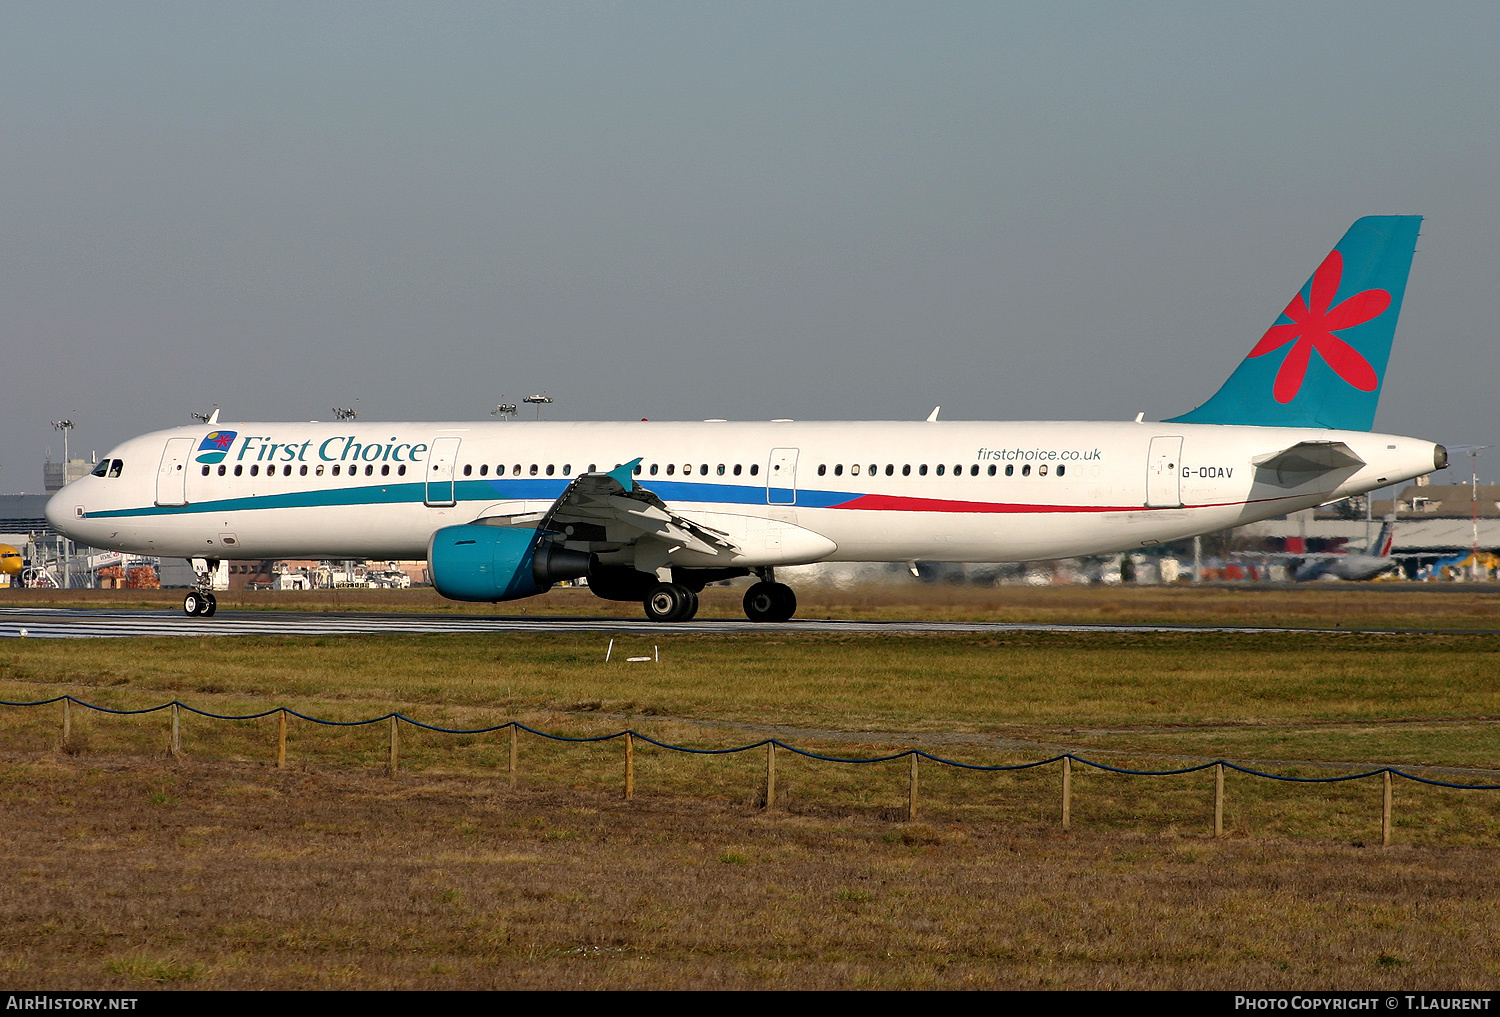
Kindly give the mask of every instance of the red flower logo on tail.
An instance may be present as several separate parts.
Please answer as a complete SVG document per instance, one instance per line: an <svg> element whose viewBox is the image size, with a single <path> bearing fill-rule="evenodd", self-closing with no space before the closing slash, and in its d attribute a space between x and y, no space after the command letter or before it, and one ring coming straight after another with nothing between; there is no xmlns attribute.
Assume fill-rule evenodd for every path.
<svg viewBox="0 0 1500 1017"><path fill-rule="evenodd" d="M1363 356L1332 333L1365 323L1381 315L1391 304L1390 292L1379 289L1366 290L1351 296L1336 306L1330 306L1342 278L1342 255L1335 249L1314 272L1307 302L1299 293L1282 313L1292 321L1271 326L1248 356L1256 359L1295 341L1276 374L1273 390L1275 400L1283 404L1291 401L1300 391L1314 349L1338 376L1360 391L1373 392L1380 384L1375 370Z"/></svg>

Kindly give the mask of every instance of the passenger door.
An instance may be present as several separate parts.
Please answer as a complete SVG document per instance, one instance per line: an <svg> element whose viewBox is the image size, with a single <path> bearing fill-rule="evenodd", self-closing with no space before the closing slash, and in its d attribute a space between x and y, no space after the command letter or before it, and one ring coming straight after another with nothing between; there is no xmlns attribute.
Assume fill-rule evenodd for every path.
<svg viewBox="0 0 1500 1017"><path fill-rule="evenodd" d="M182 506L188 504L185 492L186 484L186 467L195 439L191 438L173 438L167 440L158 468L155 505L160 506Z"/></svg>
<svg viewBox="0 0 1500 1017"><path fill-rule="evenodd" d="M1146 507L1182 507L1180 488L1182 436L1158 436L1151 439L1148 462Z"/></svg>

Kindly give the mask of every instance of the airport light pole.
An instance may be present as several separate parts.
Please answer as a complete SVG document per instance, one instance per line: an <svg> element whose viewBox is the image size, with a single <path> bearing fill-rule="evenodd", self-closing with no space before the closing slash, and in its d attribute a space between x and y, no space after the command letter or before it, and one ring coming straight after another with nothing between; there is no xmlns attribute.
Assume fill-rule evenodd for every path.
<svg viewBox="0 0 1500 1017"><path fill-rule="evenodd" d="M545 394L534 394L523 399L523 403L534 404L537 408L537 420L541 420L541 409L543 405L554 403L553 399Z"/></svg>
<svg viewBox="0 0 1500 1017"><path fill-rule="evenodd" d="M68 439L68 432L75 426L71 419L64 419L59 421L51 421L52 427L62 432L64 443L64 453L62 467L62 486L66 486L68 479L69 462ZM70 542L64 535L59 535L57 546L59 554L62 576L62 586L65 590L70 587Z"/></svg>
<svg viewBox="0 0 1500 1017"><path fill-rule="evenodd" d="M517 414L518 408L516 404L512 403L501 402L490 412L490 416L499 415L504 419L508 421ZM502 393L502 400L505 398Z"/></svg>

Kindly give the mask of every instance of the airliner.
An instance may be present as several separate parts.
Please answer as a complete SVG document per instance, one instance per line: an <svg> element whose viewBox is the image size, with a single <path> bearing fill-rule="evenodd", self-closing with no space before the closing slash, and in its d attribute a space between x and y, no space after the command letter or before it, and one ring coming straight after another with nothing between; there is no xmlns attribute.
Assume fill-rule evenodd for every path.
<svg viewBox="0 0 1500 1017"><path fill-rule="evenodd" d="M275 423L210 421L129 439L50 500L45 514L60 533L93 547L191 559L200 584L183 598L185 614L212 615L217 608L208 577L223 559L427 559L432 585L447 599L494 603L539 595L560 581L583 579L600 598L641 603L652 621L691 620L705 583L754 575L742 605L752 621L785 622L796 612L795 593L775 578L777 567L836 561L1012 562L1086 555L1154 545L1288 513L1424 475L1447 465L1447 450L1431 441L1371 432L1422 217L1377 215L1356 221L1214 396L1194 410L1159 422L974 422L937 419L899 422L589 422Z"/></svg>

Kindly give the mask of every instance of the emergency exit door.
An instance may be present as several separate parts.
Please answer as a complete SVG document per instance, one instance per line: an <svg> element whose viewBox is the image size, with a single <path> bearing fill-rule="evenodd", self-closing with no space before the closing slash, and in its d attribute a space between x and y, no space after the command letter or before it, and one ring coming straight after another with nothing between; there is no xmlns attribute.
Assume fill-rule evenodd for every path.
<svg viewBox="0 0 1500 1017"><path fill-rule="evenodd" d="M185 493L187 464L195 438L172 438L167 441L160 461L157 479L155 504L159 506L182 506L188 504Z"/></svg>
<svg viewBox="0 0 1500 1017"><path fill-rule="evenodd" d="M767 473L767 486L766 499L768 504L777 504L790 505L796 503L796 470L799 448L776 448L771 451Z"/></svg>
<svg viewBox="0 0 1500 1017"><path fill-rule="evenodd" d="M454 475L457 453L461 440L457 437L437 437L433 442L427 460L425 504L429 506L443 507L456 505Z"/></svg>

